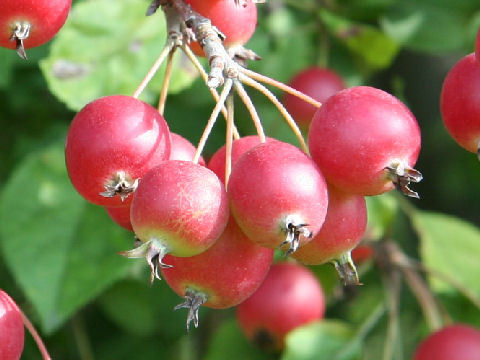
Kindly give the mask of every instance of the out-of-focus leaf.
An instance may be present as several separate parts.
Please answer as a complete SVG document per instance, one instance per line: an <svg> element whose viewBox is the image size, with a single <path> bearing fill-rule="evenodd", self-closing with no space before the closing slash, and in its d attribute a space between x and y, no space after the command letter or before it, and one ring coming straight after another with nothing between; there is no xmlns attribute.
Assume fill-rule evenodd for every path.
<svg viewBox="0 0 480 360"><path fill-rule="evenodd" d="M270 356L263 352L247 341L244 335L241 331L235 319L230 319L217 329L208 347L204 360L222 360L226 359L233 360L266 360L270 359Z"/></svg>
<svg viewBox="0 0 480 360"><path fill-rule="evenodd" d="M164 45L166 37L165 19L161 11L150 17L144 16L148 3L140 0L124 0L120 1L102 0L87 0L74 6L67 22L52 43L50 55L42 61L40 65L51 91L71 109L77 110L96 98L112 94L132 94L160 53ZM195 69L185 60L179 50L174 59L174 67L169 91L175 93L190 85L197 74ZM162 84L165 63L152 81L148 89L142 96L143 100L154 101L154 92L158 94Z"/></svg>
<svg viewBox="0 0 480 360"><path fill-rule="evenodd" d="M65 168L62 143L29 155L14 172L5 186L0 198L0 244L8 267L39 315L43 329L48 332L54 331L80 307L89 302L103 290L125 274L131 263L116 254L131 244L131 236L110 221L102 208L87 204L74 190L68 179Z"/></svg>
<svg viewBox="0 0 480 360"><path fill-rule="evenodd" d="M413 225L418 233L420 238L420 250L422 261L426 266L430 268L445 274L477 294L480 294L480 264L479 260L480 248L480 229L471 224L453 216L431 212L417 211L412 216ZM431 275L429 278L434 289L439 292L452 292L455 288L436 277Z"/></svg>
<svg viewBox="0 0 480 360"><path fill-rule="evenodd" d="M398 42L414 50L437 53L457 50L465 46L466 25L471 14L462 12L456 9L443 6L437 2L431 2L410 0L396 2L379 21L383 29L387 34Z"/></svg>
<svg viewBox="0 0 480 360"><path fill-rule="evenodd" d="M0 88L3 88L9 85L10 80L14 62L14 56L18 56L13 51L5 48L0 48Z"/></svg>
<svg viewBox="0 0 480 360"><path fill-rule="evenodd" d="M391 64L399 49L397 42L391 37L374 26L352 22L345 18L340 17L323 9L320 13L321 18L328 28L331 33L349 49L363 60L369 66L374 69L379 69L387 67Z"/></svg>
<svg viewBox="0 0 480 360"><path fill-rule="evenodd" d="M367 237L370 239L378 239L384 235L385 231L389 229L397 213L398 207L397 202L392 194L385 194L377 196L369 196L365 197L367 208L368 219L367 222Z"/></svg>
<svg viewBox="0 0 480 360"><path fill-rule="evenodd" d="M346 347L354 337L353 331L346 325L338 321L323 320L300 327L294 330L287 335L286 342L286 347L281 360L351 360L359 358L360 346Z"/></svg>
<svg viewBox="0 0 480 360"><path fill-rule="evenodd" d="M127 280L117 284L100 297L99 301L104 312L118 325L128 332L141 336L150 335L155 331L159 331L163 338L171 340L178 338L185 333L185 322L180 318L183 314L173 311L174 306L182 301L165 283L161 282L155 284L151 286L141 282L133 280ZM149 276L145 274L145 280Z"/></svg>

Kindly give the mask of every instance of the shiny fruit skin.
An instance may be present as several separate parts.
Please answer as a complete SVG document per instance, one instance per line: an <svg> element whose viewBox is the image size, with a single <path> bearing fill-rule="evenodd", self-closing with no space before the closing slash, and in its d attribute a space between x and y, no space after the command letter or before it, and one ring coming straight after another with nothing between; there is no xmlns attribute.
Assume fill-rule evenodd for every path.
<svg viewBox="0 0 480 360"><path fill-rule="evenodd" d="M30 34L28 38L24 40L24 48L32 48L43 44L53 38L66 21L71 5L71 0L2 0L0 3L0 46L12 49L15 49L16 45L15 41L9 41L13 31L16 22L29 22L31 26Z"/></svg>
<svg viewBox="0 0 480 360"><path fill-rule="evenodd" d="M306 267L293 263L281 263L272 265L264 281L257 291L237 307L237 318L241 328L247 337L262 347L272 350L279 350L283 347L285 336L293 329L324 317L326 304L323 290L320 284L313 274Z"/></svg>
<svg viewBox="0 0 480 360"><path fill-rule="evenodd" d="M260 144L261 142L259 137L255 135L250 135L234 140L232 144L232 148L231 163L233 168L236 163L241 156L246 152L255 146ZM216 151L210 160L208 164L208 168L214 172L224 184L225 182L225 174L226 152L226 147L224 144L221 148ZM268 138L265 140L268 141L272 139Z"/></svg>
<svg viewBox="0 0 480 360"><path fill-rule="evenodd" d="M0 289L0 359L5 360L16 360L20 359L24 345L24 327L21 313L17 305L9 295Z"/></svg>
<svg viewBox="0 0 480 360"><path fill-rule="evenodd" d="M441 111L444 123L448 132L458 144L470 152L477 153L480 140L480 68L479 63L475 58L473 53L464 57L453 66L447 75L444 81L441 94L440 103Z"/></svg>
<svg viewBox="0 0 480 360"><path fill-rule="evenodd" d="M128 205L132 197L130 196L123 202L118 195L110 198L99 195L105 190L104 185L117 171L124 171L130 178L135 179L141 178L148 170L170 156L171 142L167 123L155 108L133 97L120 95L113 95L100 98L86 105L75 117L72 122L66 138L65 155L68 173L74 187L86 200L98 205L111 207Z"/></svg>
<svg viewBox="0 0 480 360"><path fill-rule="evenodd" d="M192 256L200 253L212 246L222 233L227 223L229 214L227 194L223 185L215 174L205 167L189 161L173 160L167 160L149 171L142 179L136 191L132 202L130 219L136 236L143 242L155 239L159 240L167 249L170 254L177 256Z"/></svg>
<svg viewBox="0 0 480 360"><path fill-rule="evenodd" d="M290 81L288 85L297 90L311 97L321 103L325 102L329 97L346 87L345 83L341 76L331 69L314 66L303 70L296 74ZM316 107L308 103L293 95L286 93L283 99L283 104L297 123L302 129L307 130L317 109Z"/></svg>
<svg viewBox="0 0 480 360"><path fill-rule="evenodd" d="M257 11L256 4L251 0L247 0L245 6L239 5L234 1L228 0L204 1L206 0L184 0L187 4L191 5L192 9L201 15L210 19L213 25L219 29L226 37L224 41L224 46L228 48L235 45L244 45L251 37L255 30L257 22ZM195 54L199 56L205 56L204 52L198 42L191 42L189 45Z"/></svg>
<svg viewBox="0 0 480 360"><path fill-rule="evenodd" d="M192 161L194 157L196 150L195 146L191 142L180 135L172 132L170 133L171 139L171 145L170 160L177 160ZM203 157L200 157L198 163L203 166L206 165Z"/></svg>
<svg viewBox="0 0 480 360"><path fill-rule="evenodd" d="M198 255L190 257L178 257L167 255L165 259L167 263L174 266L170 268L162 269L163 278L177 294L183 297L188 288L207 295L207 302L203 305L213 308L228 308L236 305L251 295L260 285L267 273L273 259L273 250L260 247L249 240L240 229L231 216L225 230L215 244L208 250Z"/></svg>
<svg viewBox="0 0 480 360"><path fill-rule="evenodd" d="M374 250L371 246L360 244L359 244L352 250L351 254L353 262L358 265L366 261L371 259L374 255Z"/></svg>
<svg viewBox="0 0 480 360"><path fill-rule="evenodd" d="M278 248L285 239L285 222L288 217L293 215L301 220L315 237L324 222L328 203L327 185L322 174L311 158L291 144L273 140L256 146L242 155L233 168L228 185L228 192L232 214L241 228L250 239L260 245L271 248ZM311 239L301 236L300 247Z"/></svg>
<svg viewBox="0 0 480 360"><path fill-rule="evenodd" d="M419 154L421 141L420 130L415 118L408 108L395 97L379 89L366 86L357 86L340 91L329 98L315 114L309 132L309 146L312 157L321 169L328 182L346 192L364 195L377 195L393 189L394 186L385 168L398 161L413 168Z"/></svg>
<svg viewBox="0 0 480 360"><path fill-rule="evenodd" d="M329 201L327 213L324 224L317 235L307 244L299 249L291 256L305 264L310 265L319 265L338 258L344 253L353 249L361 240L365 232L367 221L367 211L364 196L344 193L329 185Z"/></svg>
<svg viewBox="0 0 480 360"><path fill-rule="evenodd" d="M473 327L461 324L456 324L445 327L433 333L429 336L418 346L413 359L418 360L476 360L480 359L480 331Z"/></svg>

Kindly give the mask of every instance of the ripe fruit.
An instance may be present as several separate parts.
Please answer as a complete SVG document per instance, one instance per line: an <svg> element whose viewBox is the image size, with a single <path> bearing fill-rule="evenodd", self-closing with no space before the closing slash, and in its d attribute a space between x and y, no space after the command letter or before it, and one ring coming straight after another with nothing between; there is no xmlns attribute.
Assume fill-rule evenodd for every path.
<svg viewBox="0 0 480 360"><path fill-rule="evenodd" d="M174 267L161 270L166 281L175 292L186 299L185 303L178 305L175 309L186 307L189 311L187 322L187 331L192 320L197 328L198 324L198 310L201 305L213 308L228 308L236 305L248 298L258 287L265 277L273 259L273 250L260 247L249 240L240 229L232 217L230 217L228 224L220 238L210 249L196 256L182 258L171 256L166 256L166 260Z"/></svg>
<svg viewBox="0 0 480 360"><path fill-rule="evenodd" d="M231 0L216 0L212 1L198 0L184 0L187 4L191 5L192 9L201 15L208 18L212 21L212 25L216 27L225 37L223 45L228 48L237 45L243 45L248 41L255 31L257 20L257 13L256 4L251 0L246 0L242 6ZM205 56L202 47L195 41L191 41L190 46L194 53L200 56Z"/></svg>
<svg viewBox="0 0 480 360"><path fill-rule="evenodd" d="M371 246L359 244L359 245L354 248L351 253L352 260L353 260L355 264L360 264L370 259L371 259L374 254L374 250Z"/></svg>
<svg viewBox="0 0 480 360"><path fill-rule="evenodd" d="M0 289L0 359L5 360L16 360L20 359L24 345L24 327L21 313L17 305L9 295Z"/></svg>
<svg viewBox="0 0 480 360"><path fill-rule="evenodd" d="M166 266L163 262L164 255L170 253L175 256L186 257L196 255L208 249L221 235L227 223L229 214L227 194L223 185L215 174L205 167L189 161L169 160L162 163L148 172L142 179L136 191L132 202L130 219L136 236L144 244L123 254L128 257L145 257L152 270L152 279L158 276L158 268Z"/></svg>
<svg viewBox="0 0 480 360"><path fill-rule="evenodd" d="M196 150L195 146L189 141L183 137L175 133L170 132L171 140L171 151L169 159L172 160L177 160L192 161L194 157ZM200 165L205 166L205 162L203 158L204 157L200 157L199 162Z"/></svg>
<svg viewBox="0 0 480 360"><path fill-rule="evenodd" d="M337 73L329 69L315 66L303 70L297 74L290 80L289 85L295 89L300 91L323 104L330 96L345 88L346 86L343 80ZM283 99L283 104L301 128L307 130L317 109L316 107L304 101L293 95L286 93Z"/></svg>
<svg viewBox="0 0 480 360"><path fill-rule="evenodd" d="M420 149L420 130L415 118L406 106L395 97L381 90L365 86L358 86L343 90L330 97L315 114L309 131L309 146L312 157L320 168L328 181L343 191L364 195L377 195L390 190L395 186L408 196L418 197L417 193L408 188L409 182L419 182L422 177L420 173L412 168L416 162Z"/></svg>
<svg viewBox="0 0 480 360"><path fill-rule="evenodd" d="M117 224L125 229L133 232L133 228L130 221L130 206L128 205L129 206L117 207L105 207L105 209L110 218Z"/></svg>
<svg viewBox="0 0 480 360"><path fill-rule="evenodd" d="M470 152L477 153L479 148L480 139L480 66L473 53L464 57L453 66L444 80L441 96L441 109L443 120L448 132L458 144Z"/></svg>
<svg viewBox="0 0 480 360"><path fill-rule="evenodd" d="M126 206L130 201L123 202L135 189L138 180L151 168L169 157L171 144L168 126L164 119L155 108L141 101L129 96L116 95L100 98L86 105L74 118L66 137L65 155L68 174L76 190L87 200L98 205L111 207L120 206Z"/></svg>
<svg viewBox="0 0 480 360"><path fill-rule="evenodd" d="M364 197L360 195L347 194L337 190L330 186L329 189L329 198L328 209L325 221L319 233L307 244L296 251L292 256L303 263L310 265L319 265L331 261L334 263L341 278L348 284L358 284L358 277L356 273L355 268L351 261L350 252L361 240L365 232L367 221L367 211Z"/></svg>
<svg viewBox="0 0 480 360"><path fill-rule="evenodd" d="M24 49L35 47L41 45L49 40L56 34L66 21L71 5L71 0L2 0L0 3L0 46L12 49L16 49L21 57L26 58Z"/></svg>
<svg viewBox="0 0 480 360"><path fill-rule="evenodd" d="M246 152L255 146L261 143L260 138L254 134L250 136L246 136L233 141L232 148L232 153L231 157L232 167L236 164L237 160ZM226 147L225 145L218 149L215 153L210 160L208 164L208 168L214 172L224 184L225 182L225 175L226 153ZM268 141L272 139L268 138L265 140Z"/></svg>
<svg viewBox="0 0 480 360"><path fill-rule="evenodd" d="M476 360L480 359L480 331L470 326L459 324L444 327L444 328L433 333L422 342L417 349L414 356L414 360L451 360L455 359L468 360Z"/></svg>
<svg viewBox="0 0 480 360"><path fill-rule="evenodd" d="M291 144L273 140L256 146L242 155L233 168L228 186L228 193L230 201L231 211L240 227L251 240L262 246L273 248L288 244L290 249L286 253L294 252L300 246L306 243L318 233L324 221L327 209L328 197L326 184L322 174L311 158Z"/></svg>
<svg viewBox="0 0 480 360"><path fill-rule="evenodd" d="M283 347L286 334L297 327L322 318L325 312L325 299L322 287L313 274L305 267L292 263L281 263L272 265L263 283L253 295L238 306L237 317L240 325L246 336L261 347L273 350L279 350Z"/></svg>

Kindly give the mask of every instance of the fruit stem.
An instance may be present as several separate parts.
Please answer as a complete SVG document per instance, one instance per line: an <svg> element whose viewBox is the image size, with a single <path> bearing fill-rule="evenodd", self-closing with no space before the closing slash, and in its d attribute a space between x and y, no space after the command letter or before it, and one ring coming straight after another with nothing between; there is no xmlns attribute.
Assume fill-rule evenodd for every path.
<svg viewBox="0 0 480 360"><path fill-rule="evenodd" d="M322 104L311 97L279 81L266 76L245 68L241 68L240 71L249 77L260 82L273 86L281 90L299 98L308 103L318 108L321 107Z"/></svg>
<svg viewBox="0 0 480 360"><path fill-rule="evenodd" d="M225 83L221 93L219 99L214 108L198 144L195 155L192 162L197 164L202 153L207 140L216 121L221 110L225 103L226 99L230 92L232 88L233 84L233 79L226 79Z"/></svg>
<svg viewBox="0 0 480 360"><path fill-rule="evenodd" d="M239 74L240 81L256 89L261 92L274 104L285 119L297 138L303 151L308 154L308 147L298 126L280 101L276 97L273 93L260 83L249 77L243 74Z"/></svg>
<svg viewBox="0 0 480 360"><path fill-rule="evenodd" d="M180 309L185 308L189 309L186 324L186 329L189 333L190 324L193 320L195 328L198 328L199 322L198 313L200 306L207 302L207 295L201 292L196 291L189 288L187 288L184 298L185 298L185 302L177 305L174 308L175 311Z"/></svg>
<svg viewBox="0 0 480 360"><path fill-rule="evenodd" d="M266 139L263 127L261 121L254 105L251 99L245 90L243 86L239 81L235 81L234 86L237 93L245 105L248 110L250 114L261 142L264 143Z"/></svg>
<svg viewBox="0 0 480 360"><path fill-rule="evenodd" d="M31 322L21 309L19 307L19 309L24 325L30 333L35 341L44 360L51 360L51 358L47 350L45 345L40 336Z"/></svg>
<svg viewBox="0 0 480 360"><path fill-rule="evenodd" d="M173 63L173 56L175 52L176 48L175 46L169 53L163 82L162 87L159 98L158 110L161 115L163 116L170 82L172 73Z"/></svg>
<svg viewBox="0 0 480 360"><path fill-rule="evenodd" d="M363 285L359 281L359 279L356 267L352 259L351 255L351 251L347 251L341 255L338 259L335 259L331 261L335 267L338 274L345 286L350 285Z"/></svg>
<svg viewBox="0 0 480 360"><path fill-rule="evenodd" d="M231 173L232 163L232 145L233 135L234 113L234 109L233 94L231 91L226 100L227 114L228 112L226 131L226 147L225 180L225 185L227 188L229 178Z"/></svg>
<svg viewBox="0 0 480 360"><path fill-rule="evenodd" d="M22 59L27 60L27 56L25 50L23 42L25 40L29 37L31 28L31 23L25 21L23 22L16 22L9 41L16 41L16 52Z"/></svg>

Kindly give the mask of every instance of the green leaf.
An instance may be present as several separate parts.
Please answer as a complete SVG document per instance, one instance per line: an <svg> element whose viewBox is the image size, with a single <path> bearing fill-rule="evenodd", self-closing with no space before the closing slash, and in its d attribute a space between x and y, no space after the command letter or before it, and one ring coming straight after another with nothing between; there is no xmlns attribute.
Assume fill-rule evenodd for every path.
<svg viewBox="0 0 480 360"><path fill-rule="evenodd" d="M367 208L368 219L367 222L367 237L373 239L380 239L391 227L391 225L397 214L398 206L396 199L392 194L387 193L379 196L369 196L365 197Z"/></svg>
<svg viewBox="0 0 480 360"><path fill-rule="evenodd" d="M322 320L297 328L288 334L286 340L286 347L281 360L349 360L358 359L360 350L359 346L350 347L346 347L350 342L354 336L353 331L346 325L338 321L328 320Z"/></svg>
<svg viewBox="0 0 480 360"><path fill-rule="evenodd" d="M217 329L208 347L204 360L222 360L226 359L233 360L257 360L263 360L271 358L267 354L263 352L249 343L240 329L235 319L230 319Z"/></svg>
<svg viewBox="0 0 480 360"><path fill-rule="evenodd" d="M407 0L397 2L380 20L381 25L386 34L387 34L398 42L414 50L437 53L458 50L465 46L466 25L470 14L462 12L454 8L443 6L437 2L420 2L416 0Z"/></svg>
<svg viewBox="0 0 480 360"><path fill-rule="evenodd" d="M77 110L94 99L102 96L114 94L132 94L154 62L163 48L166 38L165 19L161 11L150 17L144 16L149 3L139 0L124 0L120 1L102 0L88 0L75 5L66 24L53 41L50 54L40 65L50 90L72 110ZM183 59L180 50L174 58L173 72L169 90L173 94L189 86L196 76L196 71ZM154 101L154 94L160 92L165 66L165 62L142 97L147 101Z"/></svg>
<svg viewBox="0 0 480 360"><path fill-rule="evenodd" d="M347 19L338 16L324 10L320 12L321 18L331 33L351 51L358 56L370 67L374 69L379 69L387 67L392 63L400 48L394 38L384 33L376 27L360 23L352 22Z"/></svg>
<svg viewBox="0 0 480 360"><path fill-rule="evenodd" d="M0 243L7 265L28 299L34 306L39 316L43 329L48 332L54 331L77 310L103 291L106 287L125 275L132 264L115 253L131 245L131 235L112 223L107 217L103 208L87 204L74 190L68 178L64 163L63 146L63 142L45 149L29 156L18 166L5 186L0 198Z"/></svg>
<svg viewBox="0 0 480 360"><path fill-rule="evenodd" d="M420 239L420 250L422 261L427 267L452 277L458 282L476 294L480 294L480 265L479 261L480 247L480 229L477 227L458 218L444 214L429 212L417 211L412 216L413 224L419 235ZM434 289L439 292L444 292L448 293L454 291L454 287L431 275L429 278Z"/></svg>

